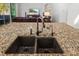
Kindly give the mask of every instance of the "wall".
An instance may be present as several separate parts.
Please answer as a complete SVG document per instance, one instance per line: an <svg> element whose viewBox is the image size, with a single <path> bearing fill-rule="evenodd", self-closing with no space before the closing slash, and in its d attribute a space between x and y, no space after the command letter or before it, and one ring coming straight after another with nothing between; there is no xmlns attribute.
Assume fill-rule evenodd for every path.
<svg viewBox="0 0 79 59"><path fill-rule="evenodd" d="M20 6L19 9L19 13L20 11L19 16L25 17L23 16L25 16L25 12L29 12L27 11L31 8L38 8L40 11L42 15L43 9L43 5L45 4L39 3L41 4L36 3L32 4L34 3L29 4L31 3L23 3L18 5Z"/></svg>
<svg viewBox="0 0 79 59"><path fill-rule="evenodd" d="M78 14L79 16L79 4L75 3L70 4L72 3L53 3L48 5L50 6L52 11L51 10L52 16L52 20L56 21L57 22L61 22L66 23L74 27L79 28L79 20L75 25L74 23L76 18L78 17L79 18ZM25 12L28 12L28 9L31 8L36 8L40 9L41 14L42 14L44 10L44 5L46 4L42 3L29 3L31 4L27 3L23 3L21 4L17 4L18 8L17 9L17 16L23 16L24 17L25 16Z"/></svg>
<svg viewBox="0 0 79 59"><path fill-rule="evenodd" d="M57 22L66 22L66 16L67 18L66 14L67 10L66 11L67 7L66 9L67 4L61 3L52 3L54 4L49 4L49 7L50 5L52 12L51 10L52 15L52 19ZM31 8L36 8L40 9L41 14L42 14L44 10L44 5L46 4L42 3L24 3L20 4L16 4L18 5L18 9L17 13L18 11L18 16L20 16L24 17L25 16L25 12L28 12L28 9Z"/></svg>
<svg viewBox="0 0 79 59"><path fill-rule="evenodd" d="M57 22L61 22L66 23L67 15L67 5L69 4L65 3L56 3L51 5L53 10L53 15L52 16Z"/></svg>
<svg viewBox="0 0 79 59"><path fill-rule="evenodd" d="M67 20L67 24L68 24L76 28L79 28L79 4L77 3L71 3L73 4L69 4L68 9L68 13Z"/></svg>

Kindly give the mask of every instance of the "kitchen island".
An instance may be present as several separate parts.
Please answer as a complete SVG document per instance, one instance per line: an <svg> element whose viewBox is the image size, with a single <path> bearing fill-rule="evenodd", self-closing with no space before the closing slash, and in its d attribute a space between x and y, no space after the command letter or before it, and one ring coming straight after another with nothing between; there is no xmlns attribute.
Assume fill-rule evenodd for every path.
<svg viewBox="0 0 79 59"><path fill-rule="evenodd" d="M30 55L43 56L41 55L45 56L64 55L68 56L71 55L79 55L79 30L72 27L66 24L62 23L45 23L45 26L51 28L52 29L51 31L49 30L45 31L45 29L43 34L39 34L41 35L45 35L48 34L52 31L53 33L53 38L54 36L62 49L64 53L60 54L61 53L53 53L49 54L51 53L44 54L46 53L42 54L44 53L40 54L5 54L5 52L8 48L15 40L18 36L29 36L30 34L30 28L32 28L33 35L34 34L35 34L37 30L37 25L38 24L34 23L29 22L31 23L27 22L26 23L24 22L25 23L19 22L21 23L17 22L12 22L12 23L5 25L0 26L0 55L4 56L8 55L17 56L21 55L22 56L29 56ZM42 26L41 22L39 26L40 28L39 27L40 31Z"/></svg>

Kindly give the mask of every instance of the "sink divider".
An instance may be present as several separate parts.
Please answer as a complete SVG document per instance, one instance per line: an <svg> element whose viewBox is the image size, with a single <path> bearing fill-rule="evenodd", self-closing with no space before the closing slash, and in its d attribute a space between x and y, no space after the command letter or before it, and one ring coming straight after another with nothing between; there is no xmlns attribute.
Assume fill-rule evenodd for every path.
<svg viewBox="0 0 79 59"><path fill-rule="evenodd" d="M35 44L34 53L38 52L37 51L37 38L35 36Z"/></svg>

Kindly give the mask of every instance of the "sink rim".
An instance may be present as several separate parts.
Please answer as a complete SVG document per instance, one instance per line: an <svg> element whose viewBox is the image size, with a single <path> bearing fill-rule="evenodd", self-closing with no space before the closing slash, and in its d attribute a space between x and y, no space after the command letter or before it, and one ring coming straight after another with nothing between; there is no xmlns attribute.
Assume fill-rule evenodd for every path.
<svg viewBox="0 0 79 59"><path fill-rule="evenodd" d="M40 53L43 54L51 54L55 52L47 53L43 53L39 52L39 53L37 51L38 47L37 49L38 44L36 44L36 45L35 47L35 43L37 43L36 41L40 40L37 38L52 38L52 39L56 37L50 36L36 36L32 35L30 36L19 36L16 38L21 37L27 37L25 38L29 37L32 38L30 37L34 37L34 42L35 40L34 45L34 51L30 53L26 52L20 53L22 52L15 52L17 53L14 52L9 54L24 54L22 53L26 54L24 53L29 54L35 54L33 53L40 54ZM58 42L56 39L55 40ZM36 52L35 50L36 47ZM14 42L15 42L15 41L14 40ZM13 44L13 43L12 42L12 44ZM11 46L11 45L10 44L10 46ZM61 48L61 47L60 46L60 48ZM63 50L62 49L62 51L63 51Z"/></svg>

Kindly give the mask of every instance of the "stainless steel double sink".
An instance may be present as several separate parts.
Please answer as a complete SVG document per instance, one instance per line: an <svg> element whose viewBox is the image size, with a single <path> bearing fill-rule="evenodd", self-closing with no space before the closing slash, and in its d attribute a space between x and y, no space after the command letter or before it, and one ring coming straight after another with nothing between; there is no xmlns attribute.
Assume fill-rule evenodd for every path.
<svg viewBox="0 0 79 59"><path fill-rule="evenodd" d="M6 51L5 53L7 54L8 52L8 54L11 53L31 53L29 54L38 53L63 53L63 51L58 43L55 38L51 37L43 37L37 36L39 37L31 36L18 36L15 40Z"/></svg>

